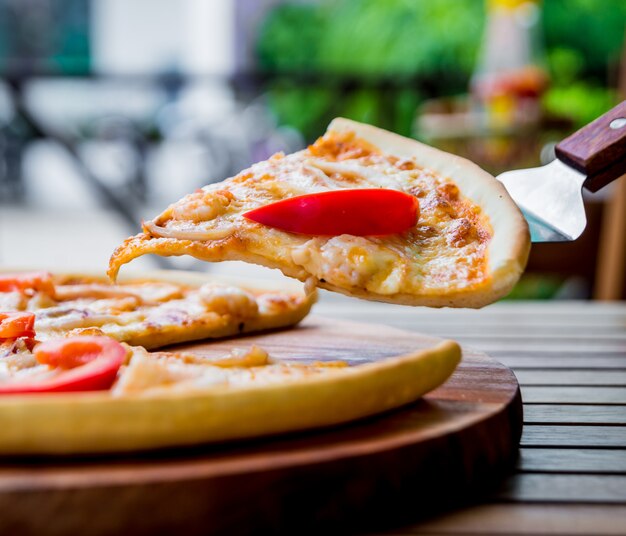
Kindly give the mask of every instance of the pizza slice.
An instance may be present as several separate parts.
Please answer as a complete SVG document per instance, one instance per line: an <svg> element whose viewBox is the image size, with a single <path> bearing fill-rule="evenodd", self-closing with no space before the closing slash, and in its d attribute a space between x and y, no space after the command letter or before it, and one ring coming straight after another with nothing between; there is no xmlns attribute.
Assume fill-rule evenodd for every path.
<svg viewBox="0 0 626 536"><path fill-rule="evenodd" d="M114 279L122 265L143 254L188 255L207 261L241 260L281 270L284 274L307 283L308 288L318 287L366 299L413 305L475 307L486 305L507 294L523 272L530 247L528 227L521 213L498 181L471 162L377 128L344 119L335 119L325 134L307 149L287 156L280 153L222 182L206 186L168 207L160 216L143 224L143 232L130 238L113 253L108 274Z"/></svg>
<svg viewBox="0 0 626 536"><path fill-rule="evenodd" d="M32 312L38 339L43 340L74 335L105 335L118 341L151 349L171 344L209 338L216 338L295 325L307 315L315 301L315 295L307 295L293 285L264 285L257 283L257 288L239 281L177 272L159 272L122 280L114 286L107 278L81 274L25 273L0 274L0 312Z"/></svg>

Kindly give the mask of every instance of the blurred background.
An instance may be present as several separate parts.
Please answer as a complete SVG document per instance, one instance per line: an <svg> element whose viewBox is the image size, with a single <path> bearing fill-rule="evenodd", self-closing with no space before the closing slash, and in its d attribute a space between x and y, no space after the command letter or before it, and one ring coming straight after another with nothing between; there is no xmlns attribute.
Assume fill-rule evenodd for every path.
<svg viewBox="0 0 626 536"><path fill-rule="evenodd" d="M0 266L103 270L114 247L140 229L138 223L199 186L225 178L278 151L295 152L321 134L332 117L343 116L375 124L470 158L492 173L550 162L555 143L626 98L626 1L620 0L341 0L0 0ZM626 275L626 186L623 179L586 199L589 227L575 244L535 245L527 273L510 299L624 298ZM251 268L239 264L205 265L186 259L141 259L136 266L170 266L249 275Z"/></svg>

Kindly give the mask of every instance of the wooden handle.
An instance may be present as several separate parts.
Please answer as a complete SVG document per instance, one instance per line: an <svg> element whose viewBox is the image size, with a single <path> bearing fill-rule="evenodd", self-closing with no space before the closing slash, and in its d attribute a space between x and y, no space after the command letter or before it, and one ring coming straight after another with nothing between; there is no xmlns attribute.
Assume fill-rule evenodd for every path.
<svg viewBox="0 0 626 536"><path fill-rule="evenodd" d="M591 191L596 191L626 173L626 100L619 105L559 143L556 147L556 154L559 159L588 176L584 186Z"/></svg>

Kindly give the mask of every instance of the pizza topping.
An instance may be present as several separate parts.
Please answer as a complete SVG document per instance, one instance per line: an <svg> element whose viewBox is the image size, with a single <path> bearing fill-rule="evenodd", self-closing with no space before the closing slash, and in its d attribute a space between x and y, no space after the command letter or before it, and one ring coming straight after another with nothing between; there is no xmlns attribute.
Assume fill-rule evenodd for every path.
<svg viewBox="0 0 626 536"><path fill-rule="evenodd" d="M84 365L100 358L110 359L114 361L119 361L121 365L126 355L126 349L119 343L107 337L80 336L53 340L42 343L35 348L34 357L42 364L48 365L54 368L71 369Z"/></svg>
<svg viewBox="0 0 626 536"><path fill-rule="evenodd" d="M176 203L172 208L170 217L174 220L191 221L195 223L214 219L224 213L234 198L233 194L226 190L204 190L200 189L184 198L182 202Z"/></svg>
<svg viewBox="0 0 626 536"><path fill-rule="evenodd" d="M36 374L20 377L16 381L0 384L0 395L15 394L89 391L109 389L117 377L117 373L127 356L127 349L119 343L107 337L76 337L72 338L51 340L37 345L33 352L35 359L40 363L49 367L48 372L42 372L35 367Z"/></svg>
<svg viewBox="0 0 626 536"><path fill-rule="evenodd" d="M26 309L28 304L29 298L21 293L16 291L11 292L0 292L0 311L18 311Z"/></svg>
<svg viewBox="0 0 626 536"><path fill-rule="evenodd" d="M176 299L180 299L184 297L184 291L185 287L178 284L163 282L138 282L136 283L121 283L119 286L133 295L139 297L143 305L154 305L169 301Z"/></svg>
<svg viewBox="0 0 626 536"><path fill-rule="evenodd" d="M90 313L95 313L95 316L98 317L104 314L106 319L110 315L117 315L121 313L136 311L142 304L141 299L137 296L130 295L116 299L101 299L92 301L87 304ZM77 300L78 304L83 300Z"/></svg>
<svg viewBox="0 0 626 536"><path fill-rule="evenodd" d="M29 368L38 365L37 361L33 358L32 350L36 342L33 338L20 338L18 339L0 339L0 370L2 375L7 375L12 371L18 371L25 368Z"/></svg>
<svg viewBox="0 0 626 536"><path fill-rule="evenodd" d="M385 246L374 244L365 238L349 236L339 236L327 240L320 238L313 239L294 249L292 253L293 261L307 270L319 279L323 279L330 284L344 288L374 288L382 294L393 294L399 291L404 267L404 262L397 254Z"/></svg>
<svg viewBox="0 0 626 536"><path fill-rule="evenodd" d="M216 225L213 225L218 217L224 214L234 199L234 195L226 190L204 190L200 189L184 198L180 201L170 206L160 217L153 221L144 222L143 226L145 231L156 237L171 238L182 240L198 240L203 241L224 239L235 232L234 226L222 220L218 220ZM204 222L212 222L210 227L197 225ZM162 225L165 221L168 225Z"/></svg>
<svg viewBox="0 0 626 536"><path fill-rule="evenodd" d="M103 330L97 327L89 327L85 328L75 328L68 331L67 334L68 337L83 336L104 336L106 335Z"/></svg>
<svg viewBox="0 0 626 536"><path fill-rule="evenodd" d="M54 295L54 285L51 274L44 272L29 272L27 273L5 274L0 274L0 292L12 292L16 291L32 295L38 291Z"/></svg>
<svg viewBox="0 0 626 536"><path fill-rule="evenodd" d="M323 160L311 160L307 169L313 170L317 170L318 174L324 175L327 179L327 187L330 189L336 189L336 182L341 182L355 188L366 179L368 173L367 168L357 165L352 165L348 162L343 163L327 162Z"/></svg>
<svg viewBox="0 0 626 536"><path fill-rule="evenodd" d="M201 286L193 281L182 283L144 279L127 281L114 286L99 277L75 276L55 276L56 292L53 297L37 291L32 297L16 291L0 293L0 311L15 312L30 311L35 314L35 327L39 341L44 341L61 337L80 335L105 335L119 341L153 348L186 340L213 336L214 333L220 336L248 331L248 320L253 319L261 324L291 322L291 318L307 312L312 300L299 293L271 292L266 291L253 293L237 287L214 282Z"/></svg>
<svg viewBox="0 0 626 536"><path fill-rule="evenodd" d="M264 349L253 346L248 350L234 351L227 357L208 359L192 355L179 356L175 353L161 352L150 354L142 348L136 348L130 362L111 391L113 396L135 395L140 394L151 396L179 391L184 392L230 387L260 386L288 382L323 374L331 373L335 374L349 372L350 367L341 362L289 363L272 361Z"/></svg>
<svg viewBox="0 0 626 536"><path fill-rule="evenodd" d="M379 154L378 149L362 140L357 139L353 132L345 132L340 134L326 135L318 138L314 144L308 147L308 152L312 155L337 161L362 158L375 154Z"/></svg>
<svg viewBox="0 0 626 536"><path fill-rule="evenodd" d="M55 286L55 294L53 295L41 292L36 292L32 297L23 296L28 299L25 307L26 310L33 311L54 306L57 302L56 292L57 288Z"/></svg>
<svg viewBox="0 0 626 536"><path fill-rule="evenodd" d="M81 307L67 306L60 306L39 311L36 314L37 329L43 331L52 330L50 331L67 330L89 327L99 327L111 323L115 324L121 321L121 317L109 311L103 312L98 312L85 304ZM127 317L123 320L127 322L132 319Z"/></svg>
<svg viewBox="0 0 626 536"><path fill-rule="evenodd" d="M447 232L447 240L448 244L454 247L461 247L466 245L470 241L476 239L477 235L477 230L468 218L458 218L450 226Z"/></svg>
<svg viewBox="0 0 626 536"><path fill-rule="evenodd" d="M208 365L196 364L188 364L183 361L163 359L154 358L142 348L135 348L131 359L110 393L114 396L120 396L145 393L156 387L166 387L189 380L199 381L205 387L210 385L221 384L225 382L226 373L223 368Z"/></svg>
<svg viewBox="0 0 626 536"><path fill-rule="evenodd" d="M83 284L61 285L57 286L56 293L57 300L67 300L91 298L96 299L133 297L135 295L128 290L120 287L115 287L109 284L95 283Z"/></svg>
<svg viewBox="0 0 626 536"><path fill-rule="evenodd" d="M226 368L231 367L254 367L265 366L270 363L270 358L267 351L253 344L249 349L236 349L232 350L230 355L228 356L211 361L213 365Z"/></svg>
<svg viewBox="0 0 626 536"><path fill-rule="evenodd" d="M453 202L459 199L460 192L458 188L455 184L449 183L445 183L437 187L437 193L441 196L445 198L449 202Z"/></svg>
<svg viewBox="0 0 626 536"><path fill-rule="evenodd" d="M234 233L236 229L234 225L225 224L206 229L197 226L193 227L185 226L170 226L166 227L160 226L151 220L143 224L144 230L149 233L154 237L171 238L182 240L210 241L219 240L226 238Z"/></svg>
<svg viewBox="0 0 626 536"><path fill-rule="evenodd" d="M306 279L303 290L304 290L305 294L308 296L314 293L317 287L318 281L318 280L315 276L311 276Z"/></svg>
<svg viewBox="0 0 626 536"><path fill-rule="evenodd" d="M216 357L209 357L183 351L169 352L152 352L148 354L151 359L166 360L172 362L179 361L187 364L210 365L224 368L243 367L256 367L268 365L270 361L269 355L266 350L255 345L250 346L252 347L246 349L238 348L232 349L229 355Z"/></svg>
<svg viewBox="0 0 626 536"><path fill-rule="evenodd" d="M209 284L200 288L200 295L204 304L212 311L222 315L227 314L242 318L255 317L258 313L258 305L254 296L248 292L240 288L234 287L217 287Z"/></svg>
<svg viewBox="0 0 626 536"><path fill-rule="evenodd" d="M269 292L256 297L260 314L282 314L292 310L296 307L301 298L296 295L287 295L283 293L273 293ZM307 294L307 296L311 296L314 294Z"/></svg>
<svg viewBox="0 0 626 536"><path fill-rule="evenodd" d="M0 339L33 338L35 335L34 325L35 319L35 315L31 313L21 312L10 312L6 313L0 313Z"/></svg>
<svg viewBox="0 0 626 536"><path fill-rule="evenodd" d="M391 161L396 168L403 171L414 170L418 168L418 167L415 161L411 159L402 159L390 158Z"/></svg>
<svg viewBox="0 0 626 536"><path fill-rule="evenodd" d="M107 307L113 303L125 303L124 309L130 304L156 304L170 300L182 298L183 294L181 286L165 282L136 282L113 285L108 282L73 282L71 283L57 284L55 297L56 301L69 301L78 300L91 303L95 305L99 303ZM38 309L49 305L39 303ZM51 304L56 303L51 300Z"/></svg>
<svg viewBox="0 0 626 536"><path fill-rule="evenodd" d="M323 192L293 197L263 206L245 213L244 218L285 231L301 234L334 236L345 234L357 236L385 235L403 232L415 226L419 215L419 203L414 196L396 190L384 189L348 189Z"/></svg>

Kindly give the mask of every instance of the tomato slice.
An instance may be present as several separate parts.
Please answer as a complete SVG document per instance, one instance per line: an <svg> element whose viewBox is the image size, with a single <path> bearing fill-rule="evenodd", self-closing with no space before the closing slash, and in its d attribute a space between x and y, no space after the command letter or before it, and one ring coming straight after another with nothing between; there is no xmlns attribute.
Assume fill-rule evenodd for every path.
<svg viewBox="0 0 626 536"><path fill-rule="evenodd" d="M24 273L14 273L0 274L0 292L9 292L18 291L23 292L28 290L37 291L42 291L50 294L54 294L54 285L51 274L47 272L26 272Z"/></svg>
<svg viewBox="0 0 626 536"><path fill-rule="evenodd" d="M35 316L33 313L23 312L0 312L0 339L10 339L26 337L27 338L31 338L35 336L34 324L35 320Z"/></svg>
<svg viewBox="0 0 626 536"><path fill-rule="evenodd" d="M263 206L245 213L247 219L288 232L311 235L333 235L348 234L358 236L371 236L401 233L415 226L419 217L419 203L416 197L399 190L382 189L353 189L329 191L293 197Z"/></svg>
<svg viewBox="0 0 626 536"><path fill-rule="evenodd" d="M116 341L107 337L93 336L85 336L62 339L56 339L44 342L35 347L34 356L41 363L56 367L63 368L62 372L51 378L31 383L11 383L0 385L0 394L50 393L104 390L109 389L115 380L120 367L124 363L127 352L126 348Z"/></svg>
<svg viewBox="0 0 626 536"><path fill-rule="evenodd" d="M104 336L78 336L66 338L55 339L42 343L35 348L34 356L40 363L65 369L72 369L84 365L97 359L113 357L117 360L123 361L127 351L123 345L111 338Z"/></svg>

